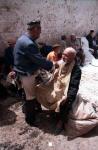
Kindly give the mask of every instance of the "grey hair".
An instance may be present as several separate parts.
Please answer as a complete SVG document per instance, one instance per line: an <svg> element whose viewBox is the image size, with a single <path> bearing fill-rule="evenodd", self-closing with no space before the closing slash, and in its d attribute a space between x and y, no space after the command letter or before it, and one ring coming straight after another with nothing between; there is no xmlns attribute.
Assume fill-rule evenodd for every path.
<svg viewBox="0 0 98 150"><path fill-rule="evenodd" d="M71 47L69 47L64 50L65 51L69 53L74 55L75 57L76 55L76 50L73 48Z"/></svg>
<svg viewBox="0 0 98 150"><path fill-rule="evenodd" d="M73 32L71 35L72 36L76 36Z"/></svg>

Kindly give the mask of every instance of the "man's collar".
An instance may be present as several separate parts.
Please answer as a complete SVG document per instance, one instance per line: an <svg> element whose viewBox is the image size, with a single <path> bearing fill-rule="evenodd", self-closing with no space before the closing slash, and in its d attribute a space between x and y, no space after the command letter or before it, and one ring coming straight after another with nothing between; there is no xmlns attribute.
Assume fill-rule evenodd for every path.
<svg viewBox="0 0 98 150"><path fill-rule="evenodd" d="M30 36L28 32L27 32L23 35L25 35L34 42L36 41L34 40L33 40L31 36Z"/></svg>

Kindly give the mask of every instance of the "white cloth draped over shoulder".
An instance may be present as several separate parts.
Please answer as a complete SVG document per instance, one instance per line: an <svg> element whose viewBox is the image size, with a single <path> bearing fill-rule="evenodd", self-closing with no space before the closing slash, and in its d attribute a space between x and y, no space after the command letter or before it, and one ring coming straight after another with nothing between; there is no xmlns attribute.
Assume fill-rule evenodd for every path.
<svg viewBox="0 0 98 150"><path fill-rule="evenodd" d="M82 48L84 52L85 56L85 63L84 67L81 67L81 70L82 72L80 84L76 99L74 103L71 111L70 112L68 124L66 127L67 128L66 132L67 131L69 136L74 137L79 136L85 134L97 125L98 125L98 60L94 58L92 54L90 53L89 49L88 42L85 37L82 37L81 40L82 44Z"/></svg>
<svg viewBox="0 0 98 150"><path fill-rule="evenodd" d="M96 66L98 66L98 60L94 58L94 57L90 52L89 45L87 40L86 37L82 37L81 40L81 45L85 55L85 61L84 65L86 65L90 64Z"/></svg>

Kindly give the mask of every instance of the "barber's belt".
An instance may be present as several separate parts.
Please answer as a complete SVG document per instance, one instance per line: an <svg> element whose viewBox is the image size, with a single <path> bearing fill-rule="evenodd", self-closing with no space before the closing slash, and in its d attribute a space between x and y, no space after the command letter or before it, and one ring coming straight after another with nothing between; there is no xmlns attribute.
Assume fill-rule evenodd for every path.
<svg viewBox="0 0 98 150"><path fill-rule="evenodd" d="M37 76L40 72L40 70L35 71L32 75L25 73L18 73L20 72L16 73L20 76L27 76L28 77L33 75Z"/></svg>

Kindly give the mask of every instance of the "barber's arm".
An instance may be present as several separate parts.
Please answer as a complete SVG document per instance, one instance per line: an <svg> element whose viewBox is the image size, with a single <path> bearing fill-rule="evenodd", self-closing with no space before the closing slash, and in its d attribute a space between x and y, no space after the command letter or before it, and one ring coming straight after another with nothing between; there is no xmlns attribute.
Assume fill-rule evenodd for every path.
<svg viewBox="0 0 98 150"><path fill-rule="evenodd" d="M62 106L61 104L60 112L62 121L67 122L68 118L69 111L71 110L73 102L74 102L79 88L79 85L81 77L81 71L77 64L75 64L74 68L73 68L70 81L67 95L67 100Z"/></svg>
<svg viewBox="0 0 98 150"><path fill-rule="evenodd" d="M47 60L45 57L43 57L39 51L39 50L34 44L30 44L32 45L29 45L28 49L26 51L26 57L27 55L28 59L31 59L32 63L35 63L36 64L41 68L48 70L48 71L52 69L53 65L52 61Z"/></svg>

